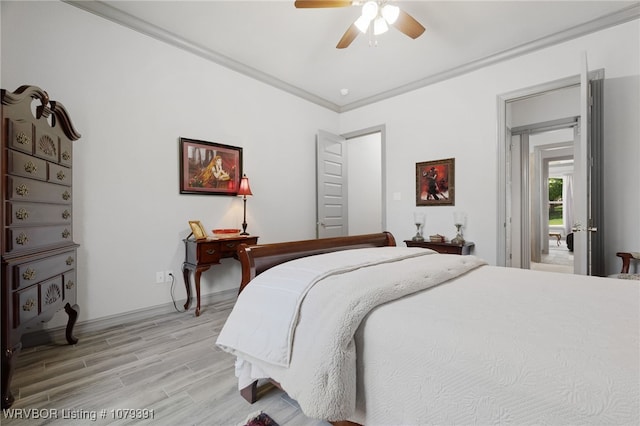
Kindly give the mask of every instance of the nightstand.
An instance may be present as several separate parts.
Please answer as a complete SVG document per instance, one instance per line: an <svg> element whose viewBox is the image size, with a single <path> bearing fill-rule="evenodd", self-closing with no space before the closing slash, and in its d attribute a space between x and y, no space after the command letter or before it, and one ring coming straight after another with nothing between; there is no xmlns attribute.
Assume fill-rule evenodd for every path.
<svg viewBox="0 0 640 426"><path fill-rule="evenodd" d="M462 245L453 244L449 242L440 242L422 241L404 240L407 247L418 247L431 249L440 253L448 254L467 255L471 254L472 249L476 245L472 242L466 242Z"/></svg>
<svg viewBox="0 0 640 426"><path fill-rule="evenodd" d="M196 317L200 315L200 278L202 273L207 270L213 265L220 263L221 258L237 258L237 246L243 243L251 245L257 244L258 236L245 236L239 235L231 237L209 238L200 240L184 239L185 247L185 261L182 267L183 275L187 293L187 301L184 306L185 310L189 309L191 302L190 272L194 272L194 276L197 304L195 312Z"/></svg>

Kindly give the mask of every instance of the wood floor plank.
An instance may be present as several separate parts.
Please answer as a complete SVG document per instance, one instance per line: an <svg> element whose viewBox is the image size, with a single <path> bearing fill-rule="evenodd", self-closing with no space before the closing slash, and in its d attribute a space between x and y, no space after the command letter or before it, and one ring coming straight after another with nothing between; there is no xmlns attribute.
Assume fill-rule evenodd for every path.
<svg viewBox="0 0 640 426"><path fill-rule="evenodd" d="M239 395L234 370L234 357L215 346L215 341L235 302L235 294L228 292L225 296L212 301L203 308L200 316L196 317L193 311L167 313L125 324L112 325L102 328L95 323L85 325L79 324L76 331L80 343L67 346L63 333L54 334L54 340L39 346L24 348L17 360L12 389L16 400L11 410L56 410L59 419L11 419L3 412L1 424L9 426L68 425L209 425L236 426L250 414L260 411L266 412L282 426L328 426L326 422L308 418L300 410L296 402L277 389L264 393L255 404L249 404ZM116 418L115 414L122 409L153 410L153 419ZM97 420L61 418L63 408L69 414L76 410L78 414L92 412Z"/></svg>

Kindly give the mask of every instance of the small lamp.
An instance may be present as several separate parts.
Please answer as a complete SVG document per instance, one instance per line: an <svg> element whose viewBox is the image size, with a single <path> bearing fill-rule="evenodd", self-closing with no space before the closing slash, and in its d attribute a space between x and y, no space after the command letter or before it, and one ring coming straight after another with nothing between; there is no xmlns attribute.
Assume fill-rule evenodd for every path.
<svg viewBox="0 0 640 426"><path fill-rule="evenodd" d="M417 231L416 235L411 239L414 241L420 241L418 242L424 241L424 238L422 234L421 229L424 224L425 220L425 214L422 212L414 212L414 222L416 226L417 230Z"/></svg>
<svg viewBox="0 0 640 426"><path fill-rule="evenodd" d="M465 241L462 235L461 227L462 229L466 223L467 218L466 213L457 211L453 213L454 219L454 224L457 229L457 233L454 239L450 240L452 244L460 245L464 245Z"/></svg>
<svg viewBox="0 0 640 426"><path fill-rule="evenodd" d="M247 196L251 196L252 194L249 183L249 180L244 173L241 179L237 195L243 197L244 207L244 213L242 226L243 232L239 235L250 235L246 231L247 226L246 217L246 204Z"/></svg>

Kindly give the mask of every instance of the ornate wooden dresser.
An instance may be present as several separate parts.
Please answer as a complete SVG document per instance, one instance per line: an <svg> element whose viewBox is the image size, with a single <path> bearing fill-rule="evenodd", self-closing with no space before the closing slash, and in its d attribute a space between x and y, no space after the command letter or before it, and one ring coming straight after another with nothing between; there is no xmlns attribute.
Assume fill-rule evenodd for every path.
<svg viewBox="0 0 640 426"><path fill-rule="evenodd" d="M14 92L1 91L2 163L2 202L0 210L3 223L1 229L1 288L2 323L1 330L2 408L10 407L14 400L10 387L15 361L21 347L21 338L24 331L38 323L50 320L57 311L64 308L68 315L66 338L70 345L78 342L72 333L78 313L76 301L76 254L78 245L74 243L72 231L72 142L81 136L74 128L64 107L58 102L50 101L46 92L36 86L22 86Z"/></svg>

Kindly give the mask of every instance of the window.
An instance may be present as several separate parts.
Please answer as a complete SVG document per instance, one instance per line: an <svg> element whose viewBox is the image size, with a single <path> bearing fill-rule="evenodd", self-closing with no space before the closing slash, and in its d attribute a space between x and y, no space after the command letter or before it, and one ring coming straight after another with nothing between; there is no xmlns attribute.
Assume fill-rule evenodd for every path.
<svg viewBox="0 0 640 426"><path fill-rule="evenodd" d="M563 226L563 202L562 198L563 190L563 178L549 178L548 182L549 210L549 226Z"/></svg>

